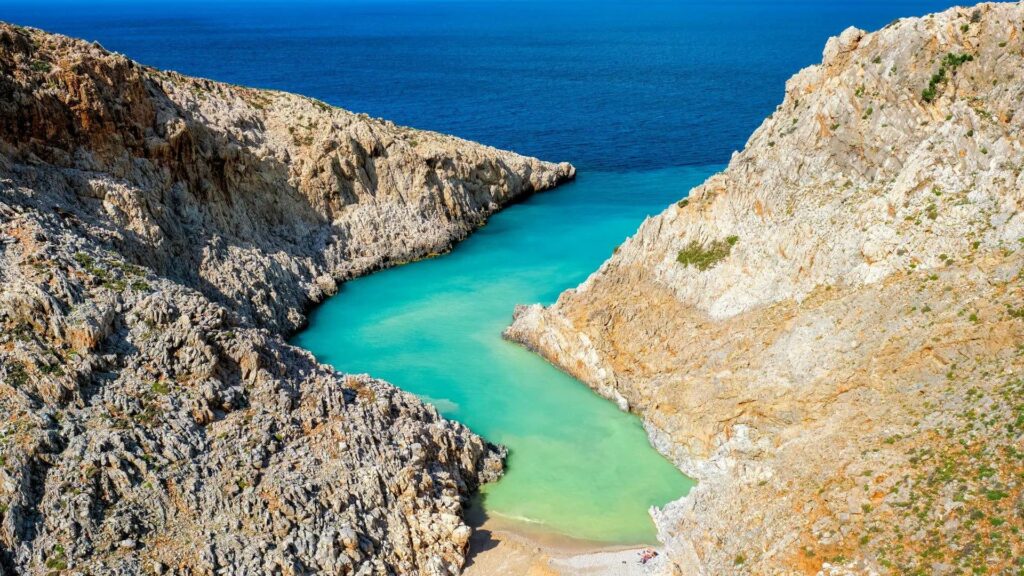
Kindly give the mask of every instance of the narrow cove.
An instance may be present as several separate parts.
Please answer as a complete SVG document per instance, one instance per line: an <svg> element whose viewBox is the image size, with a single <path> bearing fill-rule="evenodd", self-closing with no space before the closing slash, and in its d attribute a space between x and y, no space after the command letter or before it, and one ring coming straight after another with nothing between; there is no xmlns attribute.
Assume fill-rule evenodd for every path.
<svg viewBox="0 0 1024 576"><path fill-rule="evenodd" d="M655 531L647 510L683 496L693 484L650 446L638 418L620 411L616 406L530 352L501 338L516 303L551 303L561 291L584 280L643 219L682 197L719 167L685 167L642 172L585 172L573 183L505 209L448 255L379 272L344 284L342 291L312 313L308 328L294 337L294 343L312 351L318 359L346 372L368 372L432 402L443 415L463 423L492 442L509 447L506 476L482 491L485 514L526 531L546 533L605 544L640 544L653 542Z"/></svg>

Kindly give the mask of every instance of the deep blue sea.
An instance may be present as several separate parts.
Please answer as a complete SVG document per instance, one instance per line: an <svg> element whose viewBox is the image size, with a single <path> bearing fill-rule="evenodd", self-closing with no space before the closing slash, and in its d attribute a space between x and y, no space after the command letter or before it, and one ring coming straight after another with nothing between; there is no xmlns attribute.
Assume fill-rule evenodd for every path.
<svg viewBox="0 0 1024 576"><path fill-rule="evenodd" d="M507 477L483 490L483 509L495 523L595 542L621 544L651 543L655 531L646 510L684 495L692 483L650 447L640 422L527 351L500 338L516 303L552 303L559 293L585 279L646 216L658 212L719 168L781 100L785 80L803 66L818 62L826 39L851 24L873 30L900 16L918 15L948 7L949 1L754 1L441 0L202 2L0 2L0 19L93 40L149 65L234 83L299 92L345 108L578 166L578 181L506 209L448 255L381 272L351 282L310 316L310 326L293 339L342 371L372 373L423 397L444 413L510 449Z"/></svg>
<svg viewBox="0 0 1024 576"><path fill-rule="evenodd" d="M953 2L934 0L720 0L705 2L653 0L316 0L243 2L127 0L106 1L0 0L0 19L89 39L150 65L234 83L299 92L342 107L416 127L436 130L552 160L568 160L585 169L626 170L723 163L781 100L785 80L802 67L819 61L825 40L851 24L873 30L901 16L919 15L951 6Z"/></svg>

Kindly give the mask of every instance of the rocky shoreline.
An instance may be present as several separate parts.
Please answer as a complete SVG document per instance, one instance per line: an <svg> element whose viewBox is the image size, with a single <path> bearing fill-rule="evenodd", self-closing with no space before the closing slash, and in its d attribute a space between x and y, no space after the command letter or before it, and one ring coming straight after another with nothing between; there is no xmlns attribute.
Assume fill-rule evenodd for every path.
<svg viewBox="0 0 1024 576"><path fill-rule="evenodd" d="M341 375L283 339L305 322L305 312L352 276L448 250L506 203L574 177L572 165L548 163L442 135L397 126L292 94L244 88L152 69L83 41L0 23L0 431L0 573L177 574L251 573L452 574L461 571L471 530L463 520L463 505L477 485L501 475L503 451L387 383L362 375Z"/></svg>
<svg viewBox="0 0 1024 576"><path fill-rule="evenodd" d="M682 574L901 574L1014 573L1024 550L1024 463L1021 458L1021 361L1024 221L1024 111L1024 4L990 3L897 21L874 33L851 28L827 42L821 64L804 69L787 82L785 99L729 163L729 167L641 226L590 278L549 307L520 307L505 336L526 345L623 407L641 415L653 445L699 483L688 496L652 513L669 556Z"/></svg>

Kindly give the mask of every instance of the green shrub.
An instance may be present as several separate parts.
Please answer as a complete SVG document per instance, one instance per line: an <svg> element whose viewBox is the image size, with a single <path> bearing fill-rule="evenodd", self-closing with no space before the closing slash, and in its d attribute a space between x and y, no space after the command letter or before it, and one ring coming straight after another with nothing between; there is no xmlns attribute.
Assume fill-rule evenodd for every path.
<svg viewBox="0 0 1024 576"><path fill-rule="evenodd" d="M60 376L64 375L64 371L62 367L58 364L41 364L38 368L39 372L43 374L51 374L55 375Z"/></svg>
<svg viewBox="0 0 1024 576"><path fill-rule="evenodd" d="M28 383L29 377L25 366L19 362L11 362L8 366L8 384L15 388L23 387Z"/></svg>
<svg viewBox="0 0 1024 576"><path fill-rule="evenodd" d="M949 78L948 74L954 72L961 65L974 59L973 55L963 53L957 54L950 52L941 61L938 71L931 77L928 87L922 91L922 98L927 102L931 102L935 99L939 85L944 84Z"/></svg>
<svg viewBox="0 0 1024 576"><path fill-rule="evenodd" d="M739 240L738 236L732 235L723 240L716 240L705 246L696 241L692 241L677 254L677 262L687 266L693 266L701 271L705 271L713 267L728 256L732 248Z"/></svg>
<svg viewBox="0 0 1024 576"><path fill-rule="evenodd" d="M46 567L52 570L63 570L67 569L67 565L64 547L58 544L54 546L45 563Z"/></svg>
<svg viewBox="0 0 1024 576"><path fill-rule="evenodd" d="M960 54L948 53L943 60L943 65L951 70L954 70L963 64L974 60L973 55L962 53Z"/></svg>
<svg viewBox="0 0 1024 576"><path fill-rule="evenodd" d="M95 260L87 254L83 252L77 252L73 257L75 261L79 264L84 267L89 267L93 265Z"/></svg>

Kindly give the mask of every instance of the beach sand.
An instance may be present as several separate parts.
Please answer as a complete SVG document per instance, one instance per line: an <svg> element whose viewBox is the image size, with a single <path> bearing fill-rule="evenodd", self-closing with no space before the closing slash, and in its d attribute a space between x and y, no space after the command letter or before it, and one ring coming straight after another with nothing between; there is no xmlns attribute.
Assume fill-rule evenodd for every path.
<svg viewBox="0 0 1024 576"><path fill-rule="evenodd" d="M619 547L577 540L552 534L524 530L522 525L493 518L471 518L475 531L470 541L470 549L464 574L471 576L667 576L672 573L661 550L653 546L637 546ZM660 554L645 564L639 560L644 549L654 549Z"/></svg>

